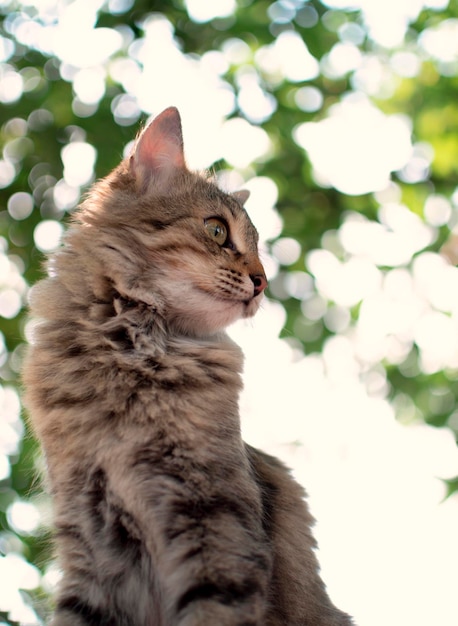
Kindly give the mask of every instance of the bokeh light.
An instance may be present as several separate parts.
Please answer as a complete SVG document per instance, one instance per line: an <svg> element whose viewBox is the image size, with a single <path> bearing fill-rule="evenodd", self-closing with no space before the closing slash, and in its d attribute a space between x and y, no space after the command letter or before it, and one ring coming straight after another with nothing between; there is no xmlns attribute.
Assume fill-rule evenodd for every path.
<svg viewBox="0 0 458 626"><path fill-rule="evenodd" d="M329 117L319 122L306 122L298 126L295 131L295 141L307 151L314 168L314 175L317 182L323 186L332 186L347 194L357 195L384 189L388 184L391 172L402 168L408 161L412 152L410 135L411 131L407 120L399 116L386 116L366 99L353 95L331 109Z"/></svg>
<svg viewBox="0 0 458 626"><path fill-rule="evenodd" d="M34 231L34 241L37 248L43 252L50 252L58 247L63 234L63 225L55 220L42 220L36 227Z"/></svg>
<svg viewBox="0 0 458 626"><path fill-rule="evenodd" d="M233 13L236 7L235 0L213 0L211 3L205 0L186 0L186 7L190 18L196 22L207 22L215 18L227 17Z"/></svg>

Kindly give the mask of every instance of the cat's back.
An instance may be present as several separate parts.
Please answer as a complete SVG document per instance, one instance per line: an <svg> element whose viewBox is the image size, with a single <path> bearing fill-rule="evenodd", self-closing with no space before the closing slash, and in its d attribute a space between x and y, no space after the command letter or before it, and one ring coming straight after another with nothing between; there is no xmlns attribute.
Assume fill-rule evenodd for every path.
<svg viewBox="0 0 458 626"><path fill-rule="evenodd" d="M349 616L334 606L327 593L324 583L318 575L319 565L315 553L317 545L312 533L314 521L306 503L306 492L293 478L290 471L280 460L246 444L244 444L255 479L260 488L263 507L263 525L272 543L273 555L273 574L270 589L270 609L266 618L266 626L298 626L302 625L325 626L350 626L354 623Z"/></svg>

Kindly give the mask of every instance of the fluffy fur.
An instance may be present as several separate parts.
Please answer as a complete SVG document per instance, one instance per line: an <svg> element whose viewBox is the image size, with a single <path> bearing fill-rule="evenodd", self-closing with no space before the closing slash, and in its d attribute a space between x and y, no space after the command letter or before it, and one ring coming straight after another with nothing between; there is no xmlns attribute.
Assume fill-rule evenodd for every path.
<svg viewBox="0 0 458 626"><path fill-rule="evenodd" d="M346 626L352 621L332 605L319 576L311 530L312 520L304 501L304 493L280 462L241 442L238 406L242 357L239 349L223 331L236 318L254 316L267 283L257 252L257 234L242 205L247 193L226 194L205 177L189 171L184 162L180 117L173 107L156 118L141 134L132 153L110 175L96 184L74 217L61 249L49 259L48 276L32 289L31 310L36 322L24 373L26 400L34 430L44 449L55 513L55 540L63 576L57 597L52 626Z"/></svg>

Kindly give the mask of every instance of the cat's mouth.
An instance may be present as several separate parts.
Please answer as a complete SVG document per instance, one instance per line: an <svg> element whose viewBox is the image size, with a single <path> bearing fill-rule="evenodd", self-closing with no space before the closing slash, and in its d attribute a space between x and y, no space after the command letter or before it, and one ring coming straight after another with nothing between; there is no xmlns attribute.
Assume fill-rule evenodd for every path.
<svg viewBox="0 0 458 626"><path fill-rule="evenodd" d="M262 298L259 297L259 293L258 295L255 295L247 299L243 300L243 304L246 308L254 303L259 303Z"/></svg>
<svg viewBox="0 0 458 626"><path fill-rule="evenodd" d="M242 306L246 309L256 303L256 305L262 299L258 297L259 294L255 296L255 295L249 297L244 299L233 296L222 296L220 294L216 295L212 295L213 298L225 303L229 304L233 304L235 306Z"/></svg>
<svg viewBox="0 0 458 626"><path fill-rule="evenodd" d="M206 292L206 296L210 295L211 299L224 316L223 309L235 322L235 319L242 318L249 318L255 315L260 305L263 296L260 294L242 298L235 295L213 294ZM217 306L216 303L220 303Z"/></svg>
<svg viewBox="0 0 458 626"><path fill-rule="evenodd" d="M249 299L243 302L243 312L242 317L245 318L252 317L256 313L259 308L262 298L262 294L258 294L253 296Z"/></svg>
<svg viewBox="0 0 458 626"><path fill-rule="evenodd" d="M230 290L214 290L205 286L199 285L195 285L199 291L209 297L214 301L216 300L228 304L249 306L253 301L257 299L257 295L253 294L249 295L245 289L245 293L237 293Z"/></svg>

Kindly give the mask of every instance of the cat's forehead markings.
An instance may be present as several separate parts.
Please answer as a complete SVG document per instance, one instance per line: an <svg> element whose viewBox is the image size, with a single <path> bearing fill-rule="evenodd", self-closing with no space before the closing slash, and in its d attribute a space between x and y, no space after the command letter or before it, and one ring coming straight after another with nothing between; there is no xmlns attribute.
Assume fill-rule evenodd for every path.
<svg viewBox="0 0 458 626"><path fill-rule="evenodd" d="M231 239L237 251L243 254L249 251L257 250L257 241L255 231L249 220L247 213L242 209L236 217L233 223L233 227L231 230Z"/></svg>
<svg viewBox="0 0 458 626"><path fill-rule="evenodd" d="M235 202L228 199L228 200L224 202L224 207L229 210L229 211L233 218L237 218L238 217L240 213L240 209L238 205L236 206L235 207Z"/></svg>

